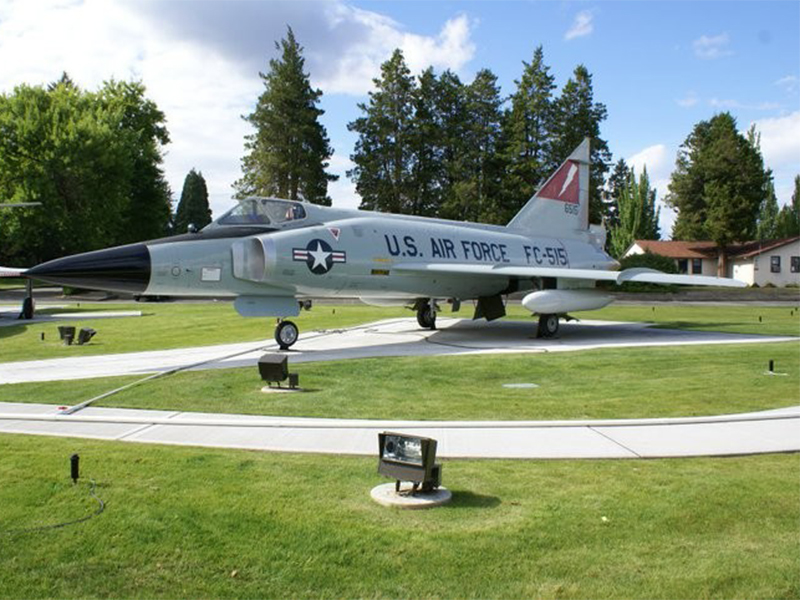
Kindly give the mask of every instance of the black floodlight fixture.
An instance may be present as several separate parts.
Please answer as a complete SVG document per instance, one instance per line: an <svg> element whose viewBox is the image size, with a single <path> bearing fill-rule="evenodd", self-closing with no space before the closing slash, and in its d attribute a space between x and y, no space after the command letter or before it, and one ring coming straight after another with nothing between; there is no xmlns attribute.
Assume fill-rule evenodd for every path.
<svg viewBox="0 0 800 600"><path fill-rule="evenodd" d="M441 465L435 463L437 443L436 439L391 432L379 433L379 458L378 473L396 480L396 491L399 491L401 481L413 482L412 494L419 488L424 492L430 492L441 486Z"/></svg>
<svg viewBox="0 0 800 600"><path fill-rule="evenodd" d="M74 326L59 326L58 329L60 338L64 343L66 345L71 345L75 337L75 333L76 329Z"/></svg>
<svg viewBox="0 0 800 600"><path fill-rule="evenodd" d="M77 345L83 345L89 342L94 336L98 332L91 328L82 328L79 333L77 341Z"/></svg>
<svg viewBox="0 0 800 600"><path fill-rule="evenodd" d="M297 387L299 380L299 375L288 373L288 359L287 355L271 353L272 354L265 354L259 358L258 365L261 379L271 385L274 381L279 387L281 382L289 379L290 388Z"/></svg>

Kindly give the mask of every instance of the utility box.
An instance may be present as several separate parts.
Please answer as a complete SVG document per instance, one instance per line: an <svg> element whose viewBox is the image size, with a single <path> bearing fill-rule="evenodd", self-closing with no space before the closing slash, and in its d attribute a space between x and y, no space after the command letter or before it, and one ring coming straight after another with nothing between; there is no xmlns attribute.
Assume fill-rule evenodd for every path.
<svg viewBox="0 0 800 600"><path fill-rule="evenodd" d="M289 373L288 368L288 357L283 354L265 354L259 359L258 366L261 379L269 384L277 383L279 387L281 382L289 380L289 389L298 389L299 377L297 373Z"/></svg>
<svg viewBox="0 0 800 600"><path fill-rule="evenodd" d="M391 432L381 432L379 436L379 458L378 473L396 480L396 490L399 491L400 483L406 481L414 483L412 493L419 488L424 492L430 492L438 488L441 484L441 476L442 468L440 464L435 463L437 444L436 439Z"/></svg>
<svg viewBox="0 0 800 600"><path fill-rule="evenodd" d="M259 360L258 365L261 378L267 382L281 382L286 380L289 376L288 369L288 357L281 354L265 354Z"/></svg>

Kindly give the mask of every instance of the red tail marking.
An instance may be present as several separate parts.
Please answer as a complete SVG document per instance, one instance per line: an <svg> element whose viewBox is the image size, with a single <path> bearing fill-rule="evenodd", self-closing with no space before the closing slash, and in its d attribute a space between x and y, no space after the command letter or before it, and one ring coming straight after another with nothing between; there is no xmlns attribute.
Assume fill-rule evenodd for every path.
<svg viewBox="0 0 800 600"><path fill-rule="evenodd" d="M559 169L537 195L539 197L574 204L579 204L579 165L577 161L567 160Z"/></svg>

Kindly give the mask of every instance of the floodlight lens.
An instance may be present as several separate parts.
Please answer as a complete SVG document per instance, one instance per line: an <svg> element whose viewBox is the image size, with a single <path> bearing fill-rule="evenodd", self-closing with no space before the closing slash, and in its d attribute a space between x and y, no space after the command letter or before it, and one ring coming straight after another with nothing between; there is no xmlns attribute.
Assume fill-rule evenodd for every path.
<svg viewBox="0 0 800 600"><path fill-rule="evenodd" d="M394 461L414 464L419 465L423 465L422 448L422 440L418 438L411 438L391 435L387 436L384 448L384 459Z"/></svg>

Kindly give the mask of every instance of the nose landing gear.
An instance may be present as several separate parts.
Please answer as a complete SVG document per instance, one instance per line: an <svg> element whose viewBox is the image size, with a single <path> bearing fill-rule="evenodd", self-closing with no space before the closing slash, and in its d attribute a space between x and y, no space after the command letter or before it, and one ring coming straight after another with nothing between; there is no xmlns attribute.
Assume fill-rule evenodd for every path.
<svg viewBox="0 0 800 600"><path fill-rule="evenodd" d="M287 350L296 342L299 336L299 330L294 322L287 320L280 320L275 329L274 337L281 350Z"/></svg>

